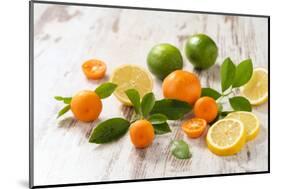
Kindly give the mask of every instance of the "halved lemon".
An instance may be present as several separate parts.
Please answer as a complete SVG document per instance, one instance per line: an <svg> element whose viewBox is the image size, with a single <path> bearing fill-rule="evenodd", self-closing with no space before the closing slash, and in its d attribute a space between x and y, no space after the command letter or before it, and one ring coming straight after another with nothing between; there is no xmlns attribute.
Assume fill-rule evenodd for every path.
<svg viewBox="0 0 281 189"><path fill-rule="evenodd" d="M252 140L258 135L260 128L260 124L258 119L256 115L250 112L240 111L236 112L234 112L227 115L226 118L230 118L239 120L244 124L246 131L246 140L248 141Z"/></svg>
<svg viewBox="0 0 281 189"><path fill-rule="evenodd" d="M115 91L114 94L119 101L126 105L132 105L130 101L125 93L126 90L131 89L135 89L139 92L141 97L142 97L147 93L152 91L153 87L153 83L152 78L149 72L148 72L144 69L138 66L134 65L127 64L122 66L115 69L113 73L111 78L111 82L112 82L118 85L118 86Z"/></svg>
<svg viewBox="0 0 281 189"><path fill-rule="evenodd" d="M268 97L268 73L266 69L262 68L256 68L255 70L254 68L253 74L251 78L248 83L247 83L242 87L240 89L241 92L243 96L244 96L249 100L252 105L259 105L267 101Z"/></svg>
<svg viewBox="0 0 281 189"><path fill-rule="evenodd" d="M214 125L212 125L208 131L207 136L207 145L210 151L217 155L224 156L232 155L237 153L241 150L245 143L246 139L246 130L242 122L236 119L233 119L228 118L217 121Z"/></svg>

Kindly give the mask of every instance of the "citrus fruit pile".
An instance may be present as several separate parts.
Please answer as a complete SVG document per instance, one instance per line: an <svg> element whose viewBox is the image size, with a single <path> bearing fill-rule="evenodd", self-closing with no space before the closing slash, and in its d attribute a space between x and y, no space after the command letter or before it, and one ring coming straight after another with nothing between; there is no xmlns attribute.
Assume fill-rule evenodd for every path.
<svg viewBox="0 0 281 189"><path fill-rule="evenodd" d="M183 59L180 50L172 44L162 43L152 47L147 56L147 64L148 71L142 67L131 64L122 65L115 68L110 77L110 81L102 84L94 90L82 90L72 97L55 96L55 99L66 104L58 113L58 118L71 109L75 118L80 121L89 122L97 120L102 110L102 99L106 98L113 94L122 104L133 107L134 111L132 119L128 120L121 117L111 118L99 123L93 130L89 139L90 143L102 144L116 140L125 135L128 130L131 142L136 148L146 148L152 144L157 135L161 135L172 132L167 121L183 119L188 112L192 112L193 118L183 120L181 127L182 131L190 138L206 137L206 145L210 151L217 155L224 156L237 154L247 142L256 138L260 130L259 118L252 111L252 105L260 105L267 101L268 95L268 74L266 69L253 67L251 59L245 60L238 64L234 64L230 58L226 58L220 67L221 83L221 92L211 88L202 86L199 77L191 71L183 70ZM214 65L218 56L218 47L212 38L204 34L195 34L188 38L184 49L186 57L195 69L207 69ZM104 78L106 71L106 65L103 61L96 59L90 59L83 63L82 70L87 79L98 80ZM189 148L184 140L172 141L171 154L180 159L186 159L192 157ZM162 81L162 89L163 99L157 100L152 92L154 80L150 73ZM227 98L232 110L224 111L222 100ZM234 89L240 89L241 96L234 96Z"/></svg>

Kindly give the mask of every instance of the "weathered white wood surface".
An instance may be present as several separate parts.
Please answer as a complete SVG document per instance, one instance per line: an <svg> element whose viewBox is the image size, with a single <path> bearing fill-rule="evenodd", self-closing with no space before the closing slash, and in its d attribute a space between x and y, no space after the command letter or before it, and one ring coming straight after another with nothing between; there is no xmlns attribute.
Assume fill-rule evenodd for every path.
<svg viewBox="0 0 281 189"><path fill-rule="evenodd" d="M89 81L85 78L81 70L82 62L93 57L103 59L108 65L107 75L110 75L115 67L124 64L137 64L146 68L146 56L151 47L156 44L166 42L171 43L183 50L184 41L188 35L200 32L210 35L216 42L219 48L219 56L217 60L217 64L207 71L198 72L203 86L209 86L219 89L219 66L223 59L230 56L236 63L251 56L255 67L261 67L268 68L267 23L266 18L257 18L194 14L100 8L35 4L34 59L35 105L34 126L34 143L35 149L34 156L35 185L81 182L90 182L135 179L216 174L261 171L267 171L268 151L268 108L267 103L254 109L261 122L261 132L257 139L247 144L239 154L229 157L219 157L213 154L207 149L204 138L193 140L189 139L184 135L179 126L183 120L170 122L173 132L162 136L157 136L152 146L143 150L137 150L131 144L128 134L116 142L104 145L88 144L88 138L89 134L96 123L111 117L122 116L130 117L131 109L123 106L113 96L103 101L103 110L99 120L92 123L86 123L78 122L71 117L71 113L67 114L62 120L56 120L56 113L63 105L53 99L54 95L70 96L82 89L93 89L99 84L106 81L108 77L99 82ZM193 155L190 160L179 160L174 158L169 151L170 143L174 139L183 139L189 144ZM158 98L162 98L160 82L156 81L154 90ZM192 67L184 57L185 64L184 69L193 71Z"/></svg>

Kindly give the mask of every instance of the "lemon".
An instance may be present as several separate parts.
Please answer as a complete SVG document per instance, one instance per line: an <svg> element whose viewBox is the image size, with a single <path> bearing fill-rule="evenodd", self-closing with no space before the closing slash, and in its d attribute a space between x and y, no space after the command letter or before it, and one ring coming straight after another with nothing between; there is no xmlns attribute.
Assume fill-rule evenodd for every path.
<svg viewBox="0 0 281 189"><path fill-rule="evenodd" d="M252 105L259 105L267 101L268 97L268 73L266 69L262 68L256 68L255 70L254 68L253 74L251 78L247 84L240 88L240 90L243 96L244 96L249 100Z"/></svg>
<svg viewBox="0 0 281 189"><path fill-rule="evenodd" d="M148 72L139 66L127 64L129 65L124 65L115 69L110 80L114 83L118 85L114 93L114 94L119 101L126 105L132 105L130 101L125 93L126 90L131 89L136 89L139 93L142 98L146 93L151 92L153 87L153 83L152 78L149 72Z"/></svg>
<svg viewBox="0 0 281 189"><path fill-rule="evenodd" d="M251 113L252 112L239 111L238 112L234 112L227 115L226 118L238 119L239 120L244 124L246 131L246 140L248 141L252 140L258 135L260 128L260 124L258 119L255 114Z"/></svg>
<svg viewBox="0 0 281 189"><path fill-rule="evenodd" d="M246 130L242 122L236 119L233 119L227 118L218 121L213 125L212 125L208 131L207 136L207 145L210 151L216 154L221 156L225 156L232 155L237 153L241 150L245 143L246 139Z"/></svg>

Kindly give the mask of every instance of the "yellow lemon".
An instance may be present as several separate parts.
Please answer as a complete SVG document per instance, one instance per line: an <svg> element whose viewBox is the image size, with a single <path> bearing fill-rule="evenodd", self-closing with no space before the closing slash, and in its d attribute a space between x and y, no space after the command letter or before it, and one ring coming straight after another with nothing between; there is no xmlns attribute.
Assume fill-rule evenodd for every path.
<svg viewBox="0 0 281 189"><path fill-rule="evenodd" d="M266 69L262 68L256 68L255 70L254 68L253 74L251 78L248 83L247 83L242 87L240 89L241 92L243 96L244 96L249 100L252 105L259 105L267 101L268 97L268 73Z"/></svg>
<svg viewBox="0 0 281 189"><path fill-rule="evenodd" d="M153 87L153 83L152 78L149 72L148 72L144 69L138 66L134 65L127 64L122 66L115 69L110 80L114 83L118 85L114 93L114 94L119 101L126 105L132 105L130 101L125 93L126 90L131 89L136 89L139 93L141 97L142 98L146 93L151 92Z"/></svg>
<svg viewBox="0 0 281 189"><path fill-rule="evenodd" d="M207 145L210 151L217 155L224 156L232 155L237 153L241 150L244 145L246 141L246 130L242 122L236 119L230 119L226 118L228 119L223 119L218 121L213 125L212 125L208 131L207 136Z"/></svg>
<svg viewBox="0 0 281 189"><path fill-rule="evenodd" d="M246 140L248 141L252 140L258 135L260 128L260 124L258 119L256 115L250 112L242 111L237 111L239 112L234 112L227 115L226 118L230 118L239 120L244 124L246 131Z"/></svg>

